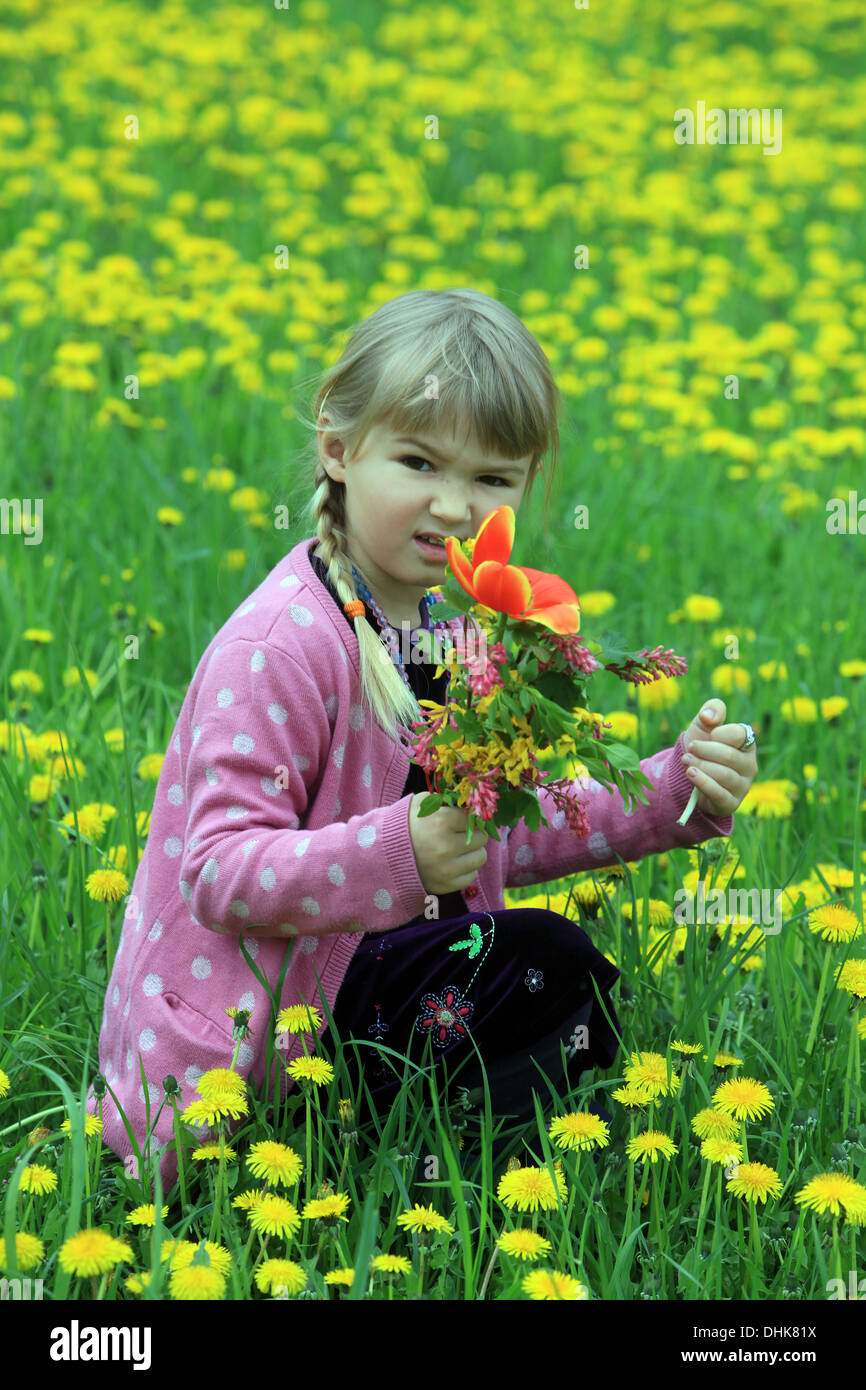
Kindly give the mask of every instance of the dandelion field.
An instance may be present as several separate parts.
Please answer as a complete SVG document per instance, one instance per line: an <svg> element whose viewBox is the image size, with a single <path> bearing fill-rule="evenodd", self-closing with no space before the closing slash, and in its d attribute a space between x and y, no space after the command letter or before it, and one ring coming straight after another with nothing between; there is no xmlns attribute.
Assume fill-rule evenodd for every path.
<svg viewBox="0 0 866 1390"><path fill-rule="evenodd" d="M292 6L68 4L47 13L31 0L0 0L0 211L6 232L0 252L0 691L0 1273L41 1282L45 1301L253 1300L815 1302L866 1297L866 947L863 932L866 638L860 600L866 578L866 328L863 15L860 5L619 3L579 8L298 3ZM233 1056L200 1083L200 1108L188 1121L167 1087L185 1157L179 1182L164 1194L130 1177L84 1116L106 985L165 750L200 653L229 613L306 530L300 514L312 484L302 423L317 372L338 356L347 328L405 289L472 285L511 306L544 347L565 400L560 467L546 512L536 492L519 515L515 558L562 574L581 597L583 634L614 628L685 655L689 674L633 689L610 680L604 719L643 756L670 745L710 695L757 733L759 772L729 839L506 894L506 905L547 906L575 920L622 971L615 1000L624 1035L616 1067L581 1080L539 1076L536 1125L512 1136L509 1157L485 1099L443 1091L434 1068L392 1057L406 1087L390 1112L360 1125L341 1045L329 1061L312 1046L288 1100L275 1108L236 1079ZM674 143L674 110L696 103L783 111L783 148ZM235 1033L310 1030L292 1009L235 1020ZM702 922L676 920L677 892L728 895ZM731 908L737 891L778 894L773 924ZM41 499L39 543L13 527L10 499ZM191 1122L241 1121L213 1143L197 1144ZM586 1109L594 1098L613 1115L609 1126Z"/></svg>

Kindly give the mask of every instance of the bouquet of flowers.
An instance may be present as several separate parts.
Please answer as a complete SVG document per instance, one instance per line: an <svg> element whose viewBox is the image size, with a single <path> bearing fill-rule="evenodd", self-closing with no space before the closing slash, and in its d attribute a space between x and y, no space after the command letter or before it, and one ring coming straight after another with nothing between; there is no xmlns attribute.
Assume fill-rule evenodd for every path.
<svg viewBox="0 0 866 1390"><path fill-rule="evenodd" d="M442 656L449 675L447 705L421 700L426 720L413 722L412 756L425 772L430 794L421 805L420 816L431 814L443 804L468 808L467 844L477 824L498 841L495 827L516 825L523 818L531 831L546 820L537 794L545 788L575 834L584 839L591 833L578 783L568 778L545 782L549 774L538 766L538 754L550 749L557 756L572 756L603 788L620 790L625 808L633 796L645 804L644 788L653 786L641 772L636 751L612 738L601 716L590 712L587 690L593 673L602 667L634 685L686 673L686 661L661 647L629 652L620 634L605 634L597 640L579 637L580 604L571 587L556 575L509 564L516 529L513 508L504 505L487 516L474 540L462 543L452 536L445 541L450 572L432 614L435 622L463 616L463 635Z"/></svg>

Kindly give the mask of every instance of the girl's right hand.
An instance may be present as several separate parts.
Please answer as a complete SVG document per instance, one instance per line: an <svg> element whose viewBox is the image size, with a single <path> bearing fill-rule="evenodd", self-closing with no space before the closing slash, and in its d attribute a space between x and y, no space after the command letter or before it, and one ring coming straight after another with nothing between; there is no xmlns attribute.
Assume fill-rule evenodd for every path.
<svg viewBox="0 0 866 1390"><path fill-rule="evenodd" d="M471 884L487 859L486 843L487 835L478 826L473 833L470 842L466 845L466 832L469 812L462 807L441 806L431 815L421 818L418 814L419 806L430 793L422 792L413 795L409 817L409 828L419 876L426 892L439 895L461 890Z"/></svg>

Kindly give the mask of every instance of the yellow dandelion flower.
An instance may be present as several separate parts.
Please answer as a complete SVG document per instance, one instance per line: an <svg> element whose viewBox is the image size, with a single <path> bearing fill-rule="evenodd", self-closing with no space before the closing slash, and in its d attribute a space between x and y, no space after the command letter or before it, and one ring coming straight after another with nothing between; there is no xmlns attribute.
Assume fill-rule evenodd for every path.
<svg viewBox="0 0 866 1390"><path fill-rule="evenodd" d="M246 1161L248 1166L255 1177L274 1184L294 1185L299 1179L303 1170L302 1160L291 1147L275 1141L261 1141L252 1146Z"/></svg>
<svg viewBox="0 0 866 1390"><path fill-rule="evenodd" d="M404 1210L397 1218L397 1225L405 1230L414 1232L423 1231L430 1231L454 1233L454 1227L431 1206L425 1207L416 1203L411 1209Z"/></svg>
<svg viewBox="0 0 866 1390"><path fill-rule="evenodd" d="M209 1099L216 1095L228 1092L243 1094L246 1089L246 1083L243 1077L236 1072L228 1068L214 1068L203 1073L196 1084L195 1089L202 1098Z"/></svg>
<svg viewBox="0 0 866 1390"><path fill-rule="evenodd" d="M336 1193L331 1195L311 1200L306 1203L302 1213L302 1219L336 1220L341 1219L345 1221L349 1219L345 1214L351 1200L348 1195Z"/></svg>
<svg viewBox="0 0 866 1390"><path fill-rule="evenodd" d="M598 1116L587 1112L570 1112L562 1117L555 1117L549 1125L548 1132L551 1139L558 1147L566 1149L591 1149L595 1146L602 1148L609 1144L609 1125Z"/></svg>
<svg viewBox="0 0 866 1390"><path fill-rule="evenodd" d="M11 1085L8 1075L0 1068L0 1098L5 1097L9 1092Z"/></svg>
<svg viewBox="0 0 866 1390"><path fill-rule="evenodd" d="M839 970L836 981L836 987L860 999L866 998L866 959L860 958L849 958Z"/></svg>
<svg viewBox="0 0 866 1390"><path fill-rule="evenodd" d="M238 1195L232 1199L232 1205L242 1210L249 1210L260 1202L266 1194L265 1189L250 1189Z"/></svg>
<svg viewBox="0 0 866 1390"><path fill-rule="evenodd" d="M799 790L794 783L786 779L754 781L737 810L750 814L754 813L759 819L781 819L790 817L793 813Z"/></svg>
<svg viewBox="0 0 866 1390"><path fill-rule="evenodd" d="M734 1139L719 1137L709 1137L703 1140L700 1150L701 1156L711 1162L727 1166L734 1162L741 1162L743 1155L742 1145Z"/></svg>
<svg viewBox="0 0 866 1390"><path fill-rule="evenodd" d="M760 1200L764 1204L769 1197L777 1198L784 1187L778 1174L773 1168L761 1163L750 1162L739 1165L734 1175L727 1179L726 1186L732 1195L741 1197L748 1201L755 1203Z"/></svg>
<svg viewBox="0 0 866 1390"><path fill-rule="evenodd" d="M254 1278L257 1288L263 1293L273 1293L284 1290L290 1295L296 1294L305 1287L308 1277L302 1267L295 1262L284 1258L274 1258L263 1261L255 1271Z"/></svg>
<svg viewBox="0 0 866 1390"><path fill-rule="evenodd" d="M207 1161L220 1160L220 1146L218 1142L210 1142L200 1146L194 1150L191 1156L194 1160L198 1159ZM236 1152L230 1145L223 1145L223 1157L226 1162L236 1159Z"/></svg>
<svg viewBox="0 0 866 1390"><path fill-rule="evenodd" d="M522 1287L533 1301L584 1301L588 1299L588 1291L584 1285L572 1277L553 1270L536 1270L525 1275L522 1281Z"/></svg>
<svg viewBox="0 0 866 1390"><path fill-rule="evenodd" d="M848 1175L840 1173L822 1173L813 1178L795 1194L794 1201L819 1215L829 1211L834 1217L844 1213L849 1220L861 1225L866 1219L866 1188Z"/></svg>
<svg viewBox="0 0 866 1390"><path fill-rule="evenodd" d="M812 933L821 936L822 940L836 944L849 941L860 934L862 929L855 913L840 903L824 905L813 910L807 919L807 926Z"/></svg>
<svg viewBox="0 0 866 1390"><path fill-rule="evenodd" d="M280 1011L277 1018L276 1029L278 1033L301 1034L312 1034L316 1032L323 1022L322 1015L317 1009L307 1005L295 1005L284 1008Z"/></svg>
<svg viewBox="0 0 866 1390"><path fill-rule="evenodd" d="M649 1105L654 1098L645 1088L632 1084L628 1084L617 1088L611 1092L611 1097L628 1108L636 1109Z"/></svg>
<svg viewBox="0 0 866 1390"><path fill-rule="evenodd" d="M85 1112L84 1121L84 1127L85 1137L92 1137L101 1133L103 1125L102 1120L97 1116ZM67 1118L61 1123L60 1128L61 1132L68 1136L71 1136L71 1121Z"/></svg>
<svg viewBox="0 0 866 1390"><path fill-rule="evenodd" d="M300 1217L295 1207L287 1200L272 1193L265 1193L249 1210L249 1218L252 1229L261 1234L286 1236L295 1234L300 1226Z"/></svg>
<svg viewBox="0 0 866 1390"><path fill-rule="evenodd" d="M562 1202L567 1198L567 1189L560 1165L556 1165L556 1190L550 1174L546 1168L532 1167L521 1167L505 1173L500 1179L497 1190L497 1196L507 1207L521 1211L556 1210L558 1206L557 1190Z"/></svg>
<svg viewBox="0 0 866 1390"><path fill-rule="evenodd" d="M126 1242L113 1236L111 1232L104 1228L95 1227L80 1231L61 1246L58 1259L63 1270L78 1277L103 1274L119 1263L133 1258L132 1249Z"/></svg>
<svg viewBox="0 0 866 1390"><path fill-rule="evenodd" d="M226 1278L219 1270L212 1266L191 1264L176 1269L171 1273L169 1281L169 1293L172 1298L179 1301L220 1301L224 1296L226 1288Z"/></svg>
<svg viewBox="0 0 866 1390"><path fill-rule="evenodd" d="M130 1212L126 1219L127 1224L153 1227L155 1223L155 1204L145 1204L137 1207ZM164 1220L168 1214L168 1206L164 1205L161 1209L161 1215Z"/></svg>
<svg viewBox="0 0 866 1390"><path fill-rule="evenodd" d="M392 1254L382 1254L374 1256L370 1263L371 1270L389 1274L411 1274L412 1267L411 1262L406 1257Z"/></svg>
<svg viewBox="0 0 866 1390"><path fill-rule="evenodd" d="M95 871L88 876L85 882L85 889L92 900L102 902L116 902L123 898L128 893L129 885L126 876L117 869L103 869Z"/></svg>
<svg viewBox="0 0 866 1390"><path fill-rule="evenodd" d="M505 1233L495 1242L504 1253L525 1261L537 1259L549 1253L552 1248L551 1242L536 1232L523 1228L518 1228L513 1231Z"/></svg>
<svg viewBox="0 0 866 1390"><path fill-rule="evenodd" d="M286 1071L295 1080L301 1082L308 1082L314 1085L328 1085L334 1078L334 1069L332 1065L320 1057L300 1057L288 1064Z"/></svg>
<svg viewBox="0 0 866 1390"><path fill-rule="evenodd" d="M626 1143L626 1153L628 1158L636 1162L648 1160L653 1163L657 1162L660 1155L667 1159L679 1152L678 1148L670 1137L661 1132L648 1130L637 1135Z"/></svg>
<svg viewBox="0 0 866 1390"><path fill-rule="evenodd" d="M37 1195L41 1195L55 1190L58 1183L57 1174L45 1165L33 1164L25 1167L22 1172L20 1182L20 1191L25 1192L31 1192Z"/></svg>
<svg viewBox="0 0 866 1390"><path fill-rule="evenodd" d="M679 1076L674 1072L669 1070L666 1058L659 1053L645 1052L641 1054L632 1053L630 1062L624 1066L623 1073L626 1082L632 1083L644 1089L652 1096L674 1094L679 1090L681 1083Z"/></svg>
<svg viewBox="0 0 866 1390"><path fill-rule="evenodd" d="M131 1292L135 1294L143 1293L148 1286L150 1281L150 1271L143 1271L140 1273L136 1273L129 1276L124 1280L124 1286Z"/></svg>
<svg viewBox="0 0 866 1390"><path fill-rule="evenodd" d="M15 1236L16 1258L19 1269L25 1271L36 1266L44 1258L45 1241L29 1232L17 1232ZM6 1256L5 1238L0 1237L0 1268L7 1268L9 1263Z"/></svg>
<svg viewBox="0 0 866 1390"><path fill-rule="evenodd" d="M702 1044L691 1044L679 1040L671 1041L670 1047L672 1051L676 1051L688 1055L696 1055L702 1053Z"/></svg>
<svg viewBox="0 0 866 1390"><path fill-rule="evenodd" d="M341 1285L347 1287L351 1287L354 1281L354 1268L343 1267L325 1274L324 1281L327 1285Z"/></svg>
<svg viewBox="0 0 866 1390"><path fill-rule="evenodd" d="M743 1061L732 1054L719 1051L714 1058L714 1067L721 1069L743 1065Z"/></svg>
<svg viewBox="0 0 866 1390"><path fill-rule="evenodd" d="M739 1121L762 1117L774 1108L774 1102L768 1088L762 1083L753 1078L743 1076L731 1079L721 1084L713 1094L712 1101L714 1107Z"/></svg>
<svg viewBox="0 0 866 1390"><path fill-rule="evenodd" d="M172 1270L187 1267L198 1253L201 1246L193 1241L168 1239L163 1242L161 1249L161 1260L168 1259ZM204 1242L204 1248L207 1254L209 1264L225 1276L230 1272L232 1260L231 1253L224 1247L208 1240Z"/></svg>
<svg viewBox="0 0 866 1390"><path fill-rule="evenodd" d="M228 1117L235 1119L247 1115L249 1107L246 1098L235 1091L216 1092L211 1098L194 1101L182 1112L181 1119L194 1126L211 1125Z"/></svg>

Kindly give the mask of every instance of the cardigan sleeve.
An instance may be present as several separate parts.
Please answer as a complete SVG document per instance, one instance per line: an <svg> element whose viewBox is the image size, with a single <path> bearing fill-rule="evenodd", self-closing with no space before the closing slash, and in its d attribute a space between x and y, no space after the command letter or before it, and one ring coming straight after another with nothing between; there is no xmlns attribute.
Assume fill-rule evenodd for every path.
<svg viewBox="0 0 866 1390"><path fill-rule="evenodd" d="M295 659L266 642L235 638L219 648L209 662L190 714L191 729L180 733L189 742L184 791L189 810L180 868L180 887L196 923L216 932L240 934L244 928L261 938L397 928L423 910L426 893L417 872L409 831L410 794L391 804L312 831L302 824L335 749L323 700L309 674Z"/></svg>
<svg viewBox="0 0 866 1390"><path fill-rule="evenodd" d="M684 827L677 824L693 788L682 763L683 737L681 733L675 745L641 761L640 769L654 786L643 789L648 805L632 798L629 810L624 809L621 794L579 777L571 785L579 789L592 832L581 840L570 829L546 789L539 798L549 824L531 832L522 819L507 837L508 860L505 887L524 886L618 863L617 855L626 863L678 847L695 845L709 838L730 836L734 823L733 815L713 819L695 808Z"/></svg>

